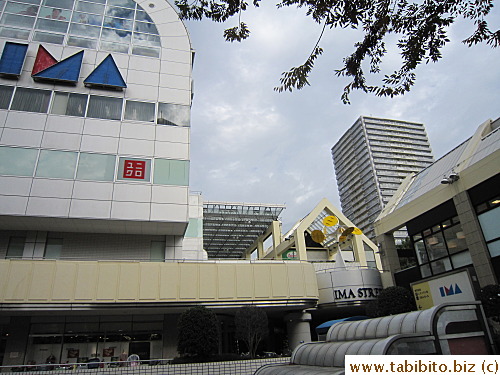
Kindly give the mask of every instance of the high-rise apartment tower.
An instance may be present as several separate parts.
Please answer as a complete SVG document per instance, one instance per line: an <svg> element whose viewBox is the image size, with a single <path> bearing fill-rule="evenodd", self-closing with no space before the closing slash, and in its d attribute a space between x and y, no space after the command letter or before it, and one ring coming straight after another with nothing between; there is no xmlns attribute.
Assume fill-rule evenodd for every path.
<svg viewBox="0 0 500 375"><path fill-rule="evenodd" d="M399 186L401 182L408 174L422 170L433 162L432 152L425 129L423 124L410 122L361 116L332 148L332 154L341 204L343 213L348 217L371 239L375 238L373 223L384 206L392 196Z"/></svg>

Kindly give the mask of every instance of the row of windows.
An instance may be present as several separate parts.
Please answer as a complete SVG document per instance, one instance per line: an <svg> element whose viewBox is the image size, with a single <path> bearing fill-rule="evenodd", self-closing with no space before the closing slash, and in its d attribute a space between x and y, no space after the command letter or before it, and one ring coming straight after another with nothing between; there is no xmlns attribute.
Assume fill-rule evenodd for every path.
<svg viewBox="0 0 500 375"><path fill-rule="evenodd" d="M27 88L7 86L0 86L0 109L7 109L31 112L46 113L50 110L52 114L94 118L116 120L126 120L152 122L159 124L181 126L189 126L190 120L190 106L166 103L156 103L125 100L121 98L82 94Z"/></svg>
<svg viewBox="0 0 500 375"><path fill-rule="evenodd" d="M20 236L11 236L9 240L5 257L7 259L22 259L24 254L24 250L26 242L26 237ZM63 252L63 238L52 237L48 237L45 243L44 259L60 259ZM165 241L151 241L150 254L150 261L158 261L162 262L165 261Z"/></svg>
<svg viewBox="0 0 500 375"><path fill-rule="evenodd" d="M128 53L130 46L132 54L159 57L161 43L156 26L143 9L133 1L103 0L96 2L73 0L9 0L2 11L3 2L0 2L0 36L20 39L59 44L64 44L66 38L66 44L86 48L96 48L99 40L99 48L106 51Z"/></svg>
<svg viewBox="0 0 500 375"><path fill-rule="evenodd" d="M0 146L0 175L24 176L33 177L70 179L100 181L113 181L117 180L126 181L151 182L151 175L154 184L188 186L189 172L189 161L157 158L153 160L144 158L118 157L116 155L52 150Z"/></svg>
<svg viewBox="0 0 500 375"><path fill-rule="evenodd" d="M476 211L478 214L478 218L491 258L500 257L500 230L498 224L500 220L500 196L497 196L484 202L475 207Z"/></svg>
<svg viewBox="0 0 500 375"><path fill-rule="evenodd" d="M472 260L466 244L465 236L457 216L424 230L422 232L411 237L413 243L421 273L423 278L438 274L472 264Z"/></svg>

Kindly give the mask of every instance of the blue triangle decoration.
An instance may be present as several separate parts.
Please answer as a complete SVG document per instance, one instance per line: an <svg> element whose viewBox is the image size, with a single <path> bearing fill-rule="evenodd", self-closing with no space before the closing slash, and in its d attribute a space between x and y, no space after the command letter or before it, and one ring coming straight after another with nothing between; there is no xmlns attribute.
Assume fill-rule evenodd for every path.
<svg viewBox="0 0 500 375"><path fill-rule="evenodd" d="M93 87L109 89L121 90L127 87L126 83L122 77L118 68L112 56L108 55L91 73L84 81L85 87Z"/></svg>
<svg viewBox="0 0 500 375"><path fill-rule="evenodd" d="M72 84L76 84L78 80L82 62L83 58L83 50L33 75L33 79L36 81L40 81Z"/></svg>
<svg viewBox="0 0 500 375"><path fill-rule="evenodd" d="M7 78L18 78L21 74L22 68L28 48L27 44L16 43L10 42L6 42L4 48L2 55L0 59L0 75Z"/></svg>
<svg viewBox="0 0 500 375"><path fill-rule="evenodd" d="M463 292L461 290L458 285L458 284L455 284L455 294L459 294Z"/></svg>

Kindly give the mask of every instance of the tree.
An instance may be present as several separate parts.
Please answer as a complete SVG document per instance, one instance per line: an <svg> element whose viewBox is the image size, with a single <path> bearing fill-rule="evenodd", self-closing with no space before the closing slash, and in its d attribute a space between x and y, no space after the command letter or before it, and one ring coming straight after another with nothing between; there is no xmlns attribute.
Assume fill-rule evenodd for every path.
<svg viewBox="0 0 500 375"><path fill-rule="evenodd" d="M177 350L182 355L194 356L204 358L217 353L219 344L219 329L217 317L214 312L204 307L200 306L189 309L182 313L178 322L178 341Z"/></svg>
<svg viewBox="0 0 500 375"><path fill-rule="evenodd" d="M393 286L384 289L380 292L373 304L370 304L367 310L367 314L372 317L393 315L412 311L416 310L416 305L412 293L406 288L398 286Z"/></svg>
<svg viewBox="0 0 500 375"><path fill-rule="evenodd" d="M493 0L427 0L412 2L407 0L282 0L276 4L278 8L294 6L307 9L306 15L322 26L321 34L305 63L281 74L280 85L274 89L279 92L300 89L309 84L308 77L313 68L315 61L323 52L320 43L326 29L347 28L362 30L363 36L359 42L355 43L353 53L343 59L343 67L334 71L336 75L349 77L351 81L345 86L342 98L344 103L349 104L349 95L352 90L360 90L380 96L394 97L408 92L416 79L415 70L420 63L436 62L442 57L441 51L448 41L447 28L459 18L468 19L475 24L476 30L462 42L469 46L484 42L494 47L500 46L500 30L490 31L486 18L493 7ZM227 41L241 41L249 37L250 31L248 27L242 20L242 13L248 9L248 3L244 0L174 0L179 9L181 18L199 20L207 18L217 22L223 22L234 16L238 16L238 26L225 29L224 36ZM377 74L381 72L380 63L387 52L386 45L387 38L392 34L396 35L399 39L397 44L402 60L400 68L389 74L385 74L381 84L368 84L364 66L369 65L369 73ZM253 6L258 8L261 0L253 0Z"/></svg>
<svg viewBox="0 0 500 375"><path fill-rule="evenodd" d="M257 307L251 306L247 306L239 309L235 316L236 338L244 341L248 348L250 357L255 358L257 349L261 341L267 337L268 333L268 319L265 311Z"/></svg>

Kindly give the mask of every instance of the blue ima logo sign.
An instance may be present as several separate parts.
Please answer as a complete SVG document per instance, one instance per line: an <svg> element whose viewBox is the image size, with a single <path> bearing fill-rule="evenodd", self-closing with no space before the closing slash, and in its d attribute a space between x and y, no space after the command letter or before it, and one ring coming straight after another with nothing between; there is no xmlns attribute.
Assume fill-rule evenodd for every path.
<svg viewBox="0 0 500 375"><path fill-rule="evenodd" d="M439 288L440 293L441 297L445 297L454 295L459 294L463 293L462 292L457 283L455 286L451 285L450 284L449 288L445 286Z"/></svg>
<svg viewBox="0 0 500 375"><path fill-rule="evenodd" d="M79 77L84 52L83 50L58 62L44 47L40 45L37 54L31 75L36 82L41 82L76 85ZM109 54L90 74L84 81L84 85L88 87L118 90L122 90L127 87L111 54ZM20 77L28 48L28 44L6 42L0 61L0 75L6 78L17 79Z"/></svg>

